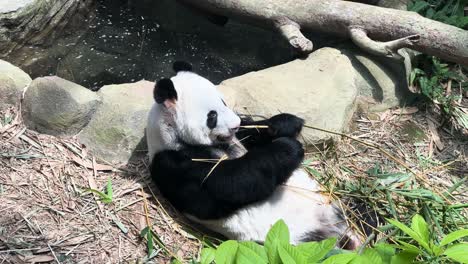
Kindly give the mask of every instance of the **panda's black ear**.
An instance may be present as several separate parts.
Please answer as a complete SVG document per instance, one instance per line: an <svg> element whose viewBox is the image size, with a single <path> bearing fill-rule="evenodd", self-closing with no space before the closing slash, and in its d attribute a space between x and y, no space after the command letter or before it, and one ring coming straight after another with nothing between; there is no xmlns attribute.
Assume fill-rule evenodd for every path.
<svg viewBox="0 0 468 264"><path fill-rule="evenodd" d="M187 62L183 61L175 61L173 64L173 69L177 74L180 71L192 71L192 65Z"/></svg>
<svg viewBox="0 0 468 264"><path fill-rule="evenodd" d="M168 107L174 106L178 98L177 97L177 93L175 89L174 85L171 79L167 78L163 78L156 83L154 91L154 97L155 101L159 104L163 104L167 107L170 108Z"/></svg>

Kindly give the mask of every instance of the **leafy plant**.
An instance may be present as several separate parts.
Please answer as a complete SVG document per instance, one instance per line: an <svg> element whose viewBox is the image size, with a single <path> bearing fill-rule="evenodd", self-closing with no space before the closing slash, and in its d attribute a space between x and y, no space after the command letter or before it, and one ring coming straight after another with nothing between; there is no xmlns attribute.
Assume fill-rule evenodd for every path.
<svg viewBox="0 0 468 264"><path fill-rule="evenodd" d="M355 252L335 249L336 238L332 238L318 242L306 242L296 246L290 244L289 230L283 220L277 221L268 233L263 246L251 241L239 241L229 240L224 242L216 248L206 247L201 251L199 262L192 263L206 264L215 263L220 264L243 263L258 263L269 264L292 263L299 264L303 263L344 264L350 263L355 264L365 263L380 264L399 264L412 263L417 258L425 260L421 263L440 263L445 260L453 260L468 264L468 254L464 254L467 249L468 244L454 242L468 235L468 229L456 231L444 237L437 245L430 237L429 228L421 215L415 215L412 221L411 228L395 220L388 220L394 225L410 236L417 244L412 244L398 239L396 244L377 243L373 248L366 248Z"/></svg>
<svg viewBox="0 0 468 264"><path fill-rule="evenodd" d="M414 68L410 77L410 85L420 88L422 94L432 102L441 107L442 113L450 118L455 126L468 130L468 110L460 104L463 93L468 91L468 84L466 74L466 69L458 65L445 63L442 63L438 58L425 55L419 55L421 66ZM415 1L410 1L408 5L408 10L417 12L425 17L458 27L468 29L468 17L464 15L464 7L468 4L468 0L417 0ZM451 87L457 87L457 91L451 91Z"/></svg>
<svg viewBox="0 0 468 264"><path fill-rule="evenodd" d="M147 258L145 259L149 260L155 257L159 252L154 249L154 241L155 237L153 232L150 226L146 226L140 233L140 235L142 238L146 238L147 242ZM157 235L156 238L157 240Z"/></svg>
<svg viewBox="0 0 468 264"><path fill-rule="evenodd" d="M85 190L88 192L91 192L97 194L102 202L107 204L113 202L113 192L111 179L109 177L106 187L106 193L93 189L90 188Z"/></svg>
<svg viewBox="0 0 468 264"><path fill-rule="evenodd" d="M464 0L418 0L414 1L410 1L408 4L408 10L416 12L428 18L435 20L458 27L467 29L468 23L468 17L464 16L464 7L467 5L468 1Z"/></svg>
<svg viewBox="0 0 468 264"><path fill-rule="evenodd" d="M447 235L438 243L431 239L429 228L423 217L419 215L415 215L412 219L411 226L409 227L396 220L388 219L386 220L398 228L416 242L416 245L405 242L401 240L397 240L397 247L410 256L413 253L414 257L419 256L425 260L425 263L440 263L448 259L464 263L468 263L468 243L452 243L464 237L468 236L468 229L464 229L453 232Z"/></svg>

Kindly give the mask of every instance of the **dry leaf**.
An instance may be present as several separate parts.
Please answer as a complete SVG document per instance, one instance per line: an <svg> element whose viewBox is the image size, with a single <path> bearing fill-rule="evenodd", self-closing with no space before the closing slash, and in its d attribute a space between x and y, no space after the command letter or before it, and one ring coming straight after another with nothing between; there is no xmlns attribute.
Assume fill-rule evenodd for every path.
<svg viewBox="0 0 468 264"><path fill-rule="evenodd" d="M440 139L440 137L436 128L435 124L429 119L427 119L429 129L432 135L432 139L436 145L439 150L442 150L444 147L444 145Z"/></svg>

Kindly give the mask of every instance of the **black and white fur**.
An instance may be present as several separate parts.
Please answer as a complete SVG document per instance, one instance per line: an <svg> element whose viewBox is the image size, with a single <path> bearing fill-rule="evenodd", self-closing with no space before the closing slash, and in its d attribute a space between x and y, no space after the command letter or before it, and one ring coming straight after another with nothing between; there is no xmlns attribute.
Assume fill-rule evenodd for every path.
<svg viewBox="0 0 468 264"><path fill-rule="evenodd" d="M263 121L242 120L224 103L222 95L210 81L192 72L189 63L177 62L173 64L177 75L169 79L165 78L157 82L154 94L155 102L148 116L147 137L152 176L161 192L175 207L189 218L231 239L263 241L270 227L279 219L283 219L290 229L291 242L295 244L300 242L320 240L334 236L340 239L338 246L346 248L356 248L360 243L358 237L351 232L338 207L329 202L326 195L321 195L319 185L300 166L305 155L301 144L296 138L303 127L303 120L291 114L280 114ZM224 154L230 158L222 161L213 169L214 163L192 160L196 159L220 159ZM267 125L268 129L238 129L242 125Z"/></svg>

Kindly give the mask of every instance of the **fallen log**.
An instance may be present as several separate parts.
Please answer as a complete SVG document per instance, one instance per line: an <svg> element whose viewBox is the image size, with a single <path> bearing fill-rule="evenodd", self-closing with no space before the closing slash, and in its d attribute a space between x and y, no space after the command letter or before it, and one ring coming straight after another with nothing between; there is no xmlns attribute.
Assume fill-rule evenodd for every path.
<svg viewBox="0 0 468 264"><path fill-rule="evenodd" d="M398 59L403 57L398 51L402 48L409 48L453 62L468 66L468 31L436 21L425 18L414 12L386 8L339 0L266 0L262 1L240 0L178 0L192 7L214 14L235 18L259 26L275 28L286 38L293 47L302 52L312 52L313 43L301 33L301 29L317 32L322 32L351 38L354 43L361 48L371 53Z"/></svg>

